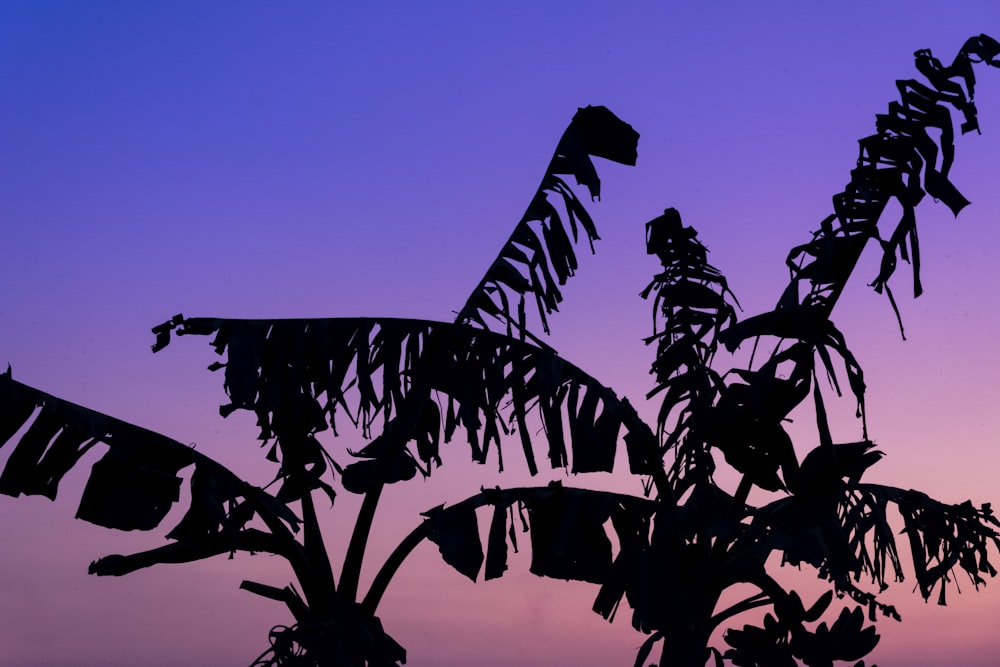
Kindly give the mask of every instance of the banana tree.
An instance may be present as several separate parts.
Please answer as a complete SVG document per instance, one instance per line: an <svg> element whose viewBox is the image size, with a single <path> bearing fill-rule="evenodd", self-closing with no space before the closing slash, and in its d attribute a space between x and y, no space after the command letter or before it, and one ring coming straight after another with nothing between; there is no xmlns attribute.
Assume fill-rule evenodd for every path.
<svg viewBox="0 0 1000 667"><path fill-rule="evenodd" d="M630 402L562 357L541 339L562 299L560 287L577 271L581 236L592 250L598 228L565 176L598 198L601 186L591 156L634 165L638 133L601 106L581 109L565 133L525 214L453 322L375 318L252 320L175 317L154 329L156 352L178 335L212 335L229 401L220 412L253 411L275 473L273 485L258 488L189 446L15 382L9 371L0 378L0 444L12 449L0 476L0 493L56 496L60 479L94 446L108 447L91 472L76 516L95 524L129 531L158 527L179 497L180 471L192 465L189 507L162 547L137 554L107 556L90 564L91 574L118 576L160 563L188 562L235 551L275 554L289 562L297 583L281 586L245 580L242 589L285 604L295 623L274 628L256 665L398 665L407 653L383 628L377 614L382 595L408 554L425 538L437 545L445 562L472 580L502 577L519 534L528 533L533 574L596 584L594 611L611 620L625 598L636 629L648 635L634 662L641 667L659 645L659 665L822 665L861 660L877 645L876 618L899 616L878 594L905 574L888 507L894 507L907 537L918 589L944 603L946 587L963 571L977 587L996 573L989 558L1000 528L988 505L944 504L921 493L861 481L881 456L866 433L863 371L829 316L868 241L880 243L885 257L873 284L899 313L888 284L899 258L912 262L915 296L920 290L915 208L926 193L958 212L967 203L948 178L953 155L951 108L963 115L962 132L977 129L973 63L999 66L1000 44L982 35L967 42L950 67L920 50L916 64L928 82L898 81L901 99L877 120L878 133L862 140L858 166L813 239L789 253L790 283L771 312L740 320L735 296L692 230L672 208L646 225L647 248L663 265L642 295L654 302L655 385L646 398L661 398L655 424L644 422ZM513 443L533 475L543 454L551 466L581 473L612 471L619 442L626 447L629 470L642 484L634 495L565 487L488 489L456 504L432 508L379 568L364 594L359 583L373 517L385 486L432 474L442 464L441 445L463 436L474 461L504 466L504 445ZM316 499L333 500L339 489L364 496L349 541L336 545L321 526ZM857 403L860 434L850 442L835 442L826 415L829 396L846 386ZM783 424L791 412L812 397L818 445L800 458ZM778 581L774 559L811 568L829 589L813 602ZM731 351L748 342L773 346L761 363L721 372L716 359L720 344ZM337 446L338 415L369 441L358 452ZM881 213L892 198L902 206L903 216L886 236L880 232ZM741 475L737 488L728 491L715 478L719 459ZM765 612L759 625L733 626L738 616ZM343 567L335 575L329 550L343 549ZM777 498L758 506L749 504L755 489ZM480 541L478 521L488 516L487 545Z"/></svg>

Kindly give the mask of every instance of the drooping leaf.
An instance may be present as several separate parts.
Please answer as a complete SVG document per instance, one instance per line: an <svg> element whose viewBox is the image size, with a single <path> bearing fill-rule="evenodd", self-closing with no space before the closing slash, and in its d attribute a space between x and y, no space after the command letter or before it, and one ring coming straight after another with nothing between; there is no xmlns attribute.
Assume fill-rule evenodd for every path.
<svg viewBox="0 0 1000 667"><path fill-rule="evenodd" d="M938 587L938 604L945 604L947 584L955 582L955 572L960 571L965 573L975 588L985 584L984 575L996 576L997 570L989 558L989 547L1000 548L1000 525L988 504L977 507L968 501L958 504L948 504L935 500L920 492L870 484L860 484L857 491L871 501L883 500L895 505L903 519L905 533L909 543L918 589L926 601L934 589Z"/></svg>
<svg viewBox="0 0 1000 667"><path fill-rule="evenodd" d="M0 492L15 496L22 494L56 497L59 482L90 448L98 444L108 447L105 455L94 464L84 490L77 517L94 524L124 530L148 530L158 525L179 497L180 482L179 471L193 464L191 505L170 537L192 541L220 533L238 531L258 512L297 530L298 519L284 504L238 478L221 465L192 448L164 436L58 398L13 380L9 371L0 375L0 402L4 407L4 433L10 433L0 446L13 448L0 475ZM242 503L243 510L235 512L236 504ZM14 436L27 426L20 438Z"/></svg>
<svg viewBox="0 0 1000 667"><path fill-rule="evenodd" d="M489 489L451 506L435 508L424 514L426 536L437 545L446 561L474 581L483 561L476 508L492 505L487 556L487 580L501 576L507 567L506 543L513 531L513 525L508 526L507 514L516 507L526 509L523 528L530 532L532 551L530 571L539 576L602 583L609 573L612 561L612 547L604 527L612 516L622 545L648 543L649 519L656 507L655 501L628 495L564 487L556 482L546 487L511 489ZM631 533L622 532L627 525Z"/></svg>
<svg viewBox="0 0 1000 667"><path fill-rule="evenodd" d="M260 321L180 318L159 329L161 346L168 344L170 330L180 334L216 335L213 344L226 358L226 392L241 399L222 410L247 409L256 413L262 439L276 438L284 462L292 449L310 445L309 460L320 460L322 450L311 434L336 425L337 410L347 410L366 433L376 425L377 416L391 413L394 420L398 443L389 446L395 457L404 456L399 447L415 441L418 456L425 464L440 463L438 443L442 437L447 442L458 427L465 429L475 461L484 462L490 447L499 449L501 435L516 428L526 454L533 447L525 417L536 409L548 441L548 456L554 468L570 464L562 421L569 422L573 471L611 471L622 428L634 443L655 451L651 433L632 407L599 382L546 347L470 326L418 320L347 318ZM301 347L293 357L278 350L293 339ZM433 396L437 396L446 407L443 421ZM571 391L582 398L579 404L567 400ZM230 364L241 370L229 374ZM377 393L374 387L392 387ZM269 362L281 357L280 365Z"/></svg>

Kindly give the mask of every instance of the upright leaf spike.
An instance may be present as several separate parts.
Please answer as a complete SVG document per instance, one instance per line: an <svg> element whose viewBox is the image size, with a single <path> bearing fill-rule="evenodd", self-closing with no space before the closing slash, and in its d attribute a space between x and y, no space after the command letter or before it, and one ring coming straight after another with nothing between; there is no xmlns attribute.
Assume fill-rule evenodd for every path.
<svg viewBox="0 0 1000 667"><path fill-rule="evenodd" d="M548 316L557 311L562 298L559 288L578 269L574 246L582 230L593 252L593 242L599 238L594 221L571 189L559 176L573 176L578 183L587 187L593 199L599 199L601 182L590 156L602 157L625 165L635 165L637 157L638 133L603 106L588 106L579 110L560 140L540 185L526 211L497 257L457 315L456 322L488 328L488 321L498 320L509 330L542 344L525 326L524 318L516 315L513 304L522 310L525 298L534 298L544 332L549 333ZM561 203L562 214L554 202ZM568 222L572 238L565 229Z"/></svg>

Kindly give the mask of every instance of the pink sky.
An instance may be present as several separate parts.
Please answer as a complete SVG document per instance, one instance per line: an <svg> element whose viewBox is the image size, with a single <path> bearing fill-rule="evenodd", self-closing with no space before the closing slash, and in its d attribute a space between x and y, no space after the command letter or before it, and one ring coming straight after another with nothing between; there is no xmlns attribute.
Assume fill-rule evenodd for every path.
<svg viewBox="0 0 1000 667"><path fill-rule="evenodd" d="M246 415L218 418L222 378L203 370L215 357L204 338L182 339L153 356L149 328L175 315L234 317L391 316L451 320L523 212L562 131L580 105L605 105L641 132L637 167L600 163L604 200L591 206L603 239L570 284L550 342L565 356L656 415L644 401L652 352L639 342L650 330L649 304L636 297L659 265L644 254L643 224L672 205L695 227L750 315L772 307L787 279L784 256L819 224L857 159L857 139L874 132L874 116L896 97L894 79L916 77L911 53L925 47L949 63L966 38L984 32L1000 38L1000 6L993 0L946 6L938 2L841 2L824 9L777 1L755 12L736 3L635 3L617 13L600 3L338 3L334 4L15 2L0 4L0 361L22 382L175 437L263 483L269 474ZM903 270L894 281L909 340L901 342L889 304L865 286L877 273L877 257L867 257L834 315L867 375L870 435L887 454L872 476L951 501L999 501L1000 426L995 407L1000 367L996 248L1000 245L1000 71L979 68L977 96L982 134L958 138L953 181L973 203L956 219L928 199L918 210L926 294L913 302ZM72 520L87 466L64 481L59 500L0 498L0 666L246 665L266 647L266 630L289 619L283 607L236 589L244 577L284 586L290 574L264 556L156 568L115 580L86 575L91 559L160 544L163 534L121 534ZM596 588L533 578L523 557L506 578L473 587L425 545L402 570L379 611L388 631L407 647L412 665L631 664L643 637L629 627L627 613L611 626L588 610ZM996 665L1000 580L976 594L965 581L946 609L922 603L910 579L889 592L905 623L880 623L879 665ZM428 508L495 483L494 469L473 466L457 442L441 475L393 488L377 518L369 562L376 565ZM330 525L343 534L358 500L341 492ZM640 492L624 470L613 479L564 481ZM514 486L527 481L516 470L500 482ZM361 440L348 434L336 446L357 447ZM802 450L814 444L804 427Z"/></svg>

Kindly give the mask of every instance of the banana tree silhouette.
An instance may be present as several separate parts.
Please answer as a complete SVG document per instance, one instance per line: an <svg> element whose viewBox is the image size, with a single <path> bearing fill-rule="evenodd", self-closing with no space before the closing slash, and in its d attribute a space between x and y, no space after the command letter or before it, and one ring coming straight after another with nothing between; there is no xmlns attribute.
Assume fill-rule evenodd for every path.
<svg viewBox="0 0 1000 667"><path fill-rule="evenodd" d="M271 630L269 647L254 665L399 665L407 655L376 617L380 599L406 556L425 538L437 545L445 561L470 579L502 577L520 532L529 532L533 574L598 584L594 611L611 620L625 597L636 629L649 635L634 663L641 667L660 643L660 665L827 665L864 658L879 641L873 623L879 614L899 618L877 595L904 573L888 510L893 505L907 534L917 586L926 600L936 589L940 603L957 572L965 572L976 587L995 574L988 545L1000 546L990 505L944 504L921 493L861 481L866 470L880 459L864 424L864 374L829 316L868 241L880 243L885 256L873 286L898 310L888 284L899 257L913 264L915 296L920 293L915 207L927 193L957 213L968 203L947 179L954 152L950 106L963 115L962 132L977 129L972 63L999 65L1000 44L982 35L969 40L949 68L921 50L916 63L929 82L897 81L901 96L877 122L878 133L862 140L858 166L812 240L789 254L791 281L772 312L737 321L735 298L722 274L707 262L707 250L672 208L646 226L647 248L663 265L642 296L653 299L656 385L647 397L663 396L654 429L642 420L629 402L566 360L531 331L536 316L544 333L562 298L560 287L577 270L576 244L598 240L595 223L563 176L572 176L597 199L601 185L590 156L634 165L638 133L601 106L581 109L563 136L535 195L504 247L452 323L384 318L245 320L176 317L154 329L156 352L178 335L213 335L230 402L220 411L253 410L276 474L277 492L253 486L211 459L171 439L67 402L0 375L0 444L14 444L0 477L0 493L56 496L59 481L90 448L102 443L108 450L91 471L76 517L109 528L146 530L158 526L179 497L179 471L192 465L190 505L163 547L136 554L107 556L90 564L91 574L118 576L160 563L188 562L235 551L275 553L289 562L298 584L281 587L245 580L242 589L286 604L296 623ZM501 471L503 436L515 436L530 473L539 471L533 425L541 423L549 465L579 473L613 470L618 442L624 441L631 473L645 480L643 496L563 487L487 489L461 502L430 509L380 568L364 596L358 587L371 524L383 489L441 467L440 445L463 431L475 462L495 457ZM316 493L334 500L335 484L364 498L336 577L316 509ZM861 433L856 442L833 442L820 375L839 396L838 364L858 405ZM767 563L777 554L783 563L811 566L830 589L809 605L775 578ZM799 459L782 422L813 395L819 445ZM732 351L748 340L775 345L762 364L720 373L715 367L719 343ZM339 411L371 441L359 451L331 451L318 434L336 429ZM761 625L727 630L724 649L713 645L713 635L743 613L769 607ZM716 452L743 477L732 494L715 482ZM877 223L891 198L904 213L886 239ZM754 487L778 498L755 508L748 501ZM836 597L847 601L831 623L821 621ZM489 515L485 551L477 522Z"/></svg>

